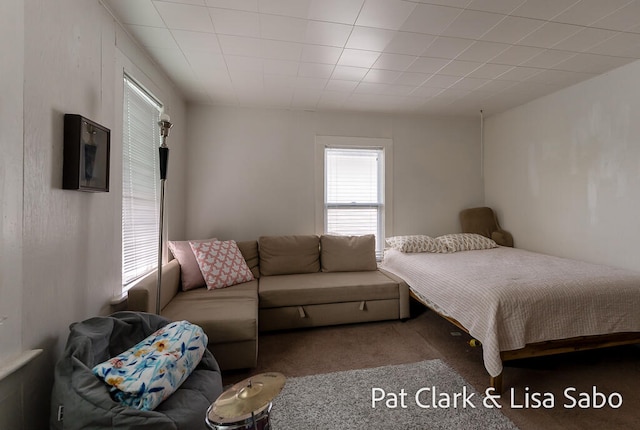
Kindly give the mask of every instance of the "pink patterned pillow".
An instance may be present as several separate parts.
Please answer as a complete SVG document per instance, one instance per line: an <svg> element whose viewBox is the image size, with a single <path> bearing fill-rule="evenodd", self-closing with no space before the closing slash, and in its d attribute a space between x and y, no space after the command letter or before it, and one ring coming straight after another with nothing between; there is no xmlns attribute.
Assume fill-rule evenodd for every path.
<svg viewBox="0 0 640 430"><path fill-rule="evenodd" d="M254 279L253 275L239 249L235 241L217 241L189 242L197 261L207 286L208 290L227 287L241 283L250 281Z"/></svg>

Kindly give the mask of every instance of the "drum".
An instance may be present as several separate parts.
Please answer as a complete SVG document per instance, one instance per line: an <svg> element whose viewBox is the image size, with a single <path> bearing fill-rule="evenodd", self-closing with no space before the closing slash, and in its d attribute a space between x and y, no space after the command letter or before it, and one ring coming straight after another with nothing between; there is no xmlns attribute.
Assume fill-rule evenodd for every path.
<svg viewBox="0 0 640 430"><path fill-rule="evenodd" d="M254 412L253 416L249 414L233 418L224 418L216 414L213 410L214 405L213 404L208 408L205 421L209 428L215 430L270 430L269 419L269 414L273 405L271 402L262 408Z"/></svg>

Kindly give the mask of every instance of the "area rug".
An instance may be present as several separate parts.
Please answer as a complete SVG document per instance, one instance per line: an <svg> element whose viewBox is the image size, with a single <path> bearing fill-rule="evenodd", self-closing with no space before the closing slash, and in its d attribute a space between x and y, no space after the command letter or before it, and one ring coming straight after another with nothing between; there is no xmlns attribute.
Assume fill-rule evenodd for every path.
<svg viewBox="0 0 640 430"><path fill-rule="evenodd" d="M282 392L274 399L269 421L272 430L302 430L315 429L332 430L397 429L402 430L417 429L518 429L515 425L497 409L483 405L484 394L479 393L458 374L441 361L436 359L416 363L355 370L293 378L288 378Z"/></svg>

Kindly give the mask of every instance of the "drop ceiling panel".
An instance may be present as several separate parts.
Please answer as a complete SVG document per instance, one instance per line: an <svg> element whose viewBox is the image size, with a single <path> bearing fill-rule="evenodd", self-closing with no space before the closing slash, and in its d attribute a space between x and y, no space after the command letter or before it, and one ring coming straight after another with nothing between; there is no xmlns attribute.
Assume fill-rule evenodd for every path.
<svg viewBox="0 0 640 430"><path fill-rule="evenodd" d="M103 0L114 15L182 91L187 100L200 103L304 109L356 109L378 111L476 115L479 105L489 114L527 101L640 59L640 0L210 0Z"/></svg>

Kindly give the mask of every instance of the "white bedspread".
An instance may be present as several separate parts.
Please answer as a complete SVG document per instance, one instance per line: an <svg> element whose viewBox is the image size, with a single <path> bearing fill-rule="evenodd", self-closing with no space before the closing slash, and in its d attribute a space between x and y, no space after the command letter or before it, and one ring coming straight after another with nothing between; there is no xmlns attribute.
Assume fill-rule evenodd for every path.
<svg viewBox="0 0 640 430"><path fill-rule="evenodd" d="M482 342L485 367L491 376L497 376L503 371L499 352L519 349L530 343L581 336L623 332L640 332L640 272L593 264L505 247L486 250L466 251L448 254L418 253L410 254L392 250L386 251L382 267L405 280L411 289L439 312L460 322L472 336Z"/></svg>

